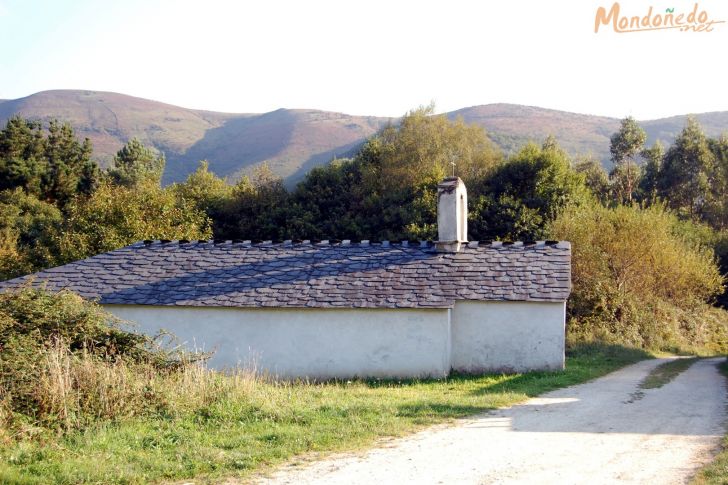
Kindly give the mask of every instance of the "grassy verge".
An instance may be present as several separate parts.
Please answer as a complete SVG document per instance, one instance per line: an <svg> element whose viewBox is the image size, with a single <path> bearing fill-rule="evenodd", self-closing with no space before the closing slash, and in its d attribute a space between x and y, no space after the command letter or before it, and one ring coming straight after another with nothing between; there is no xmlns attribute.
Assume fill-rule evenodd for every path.
<svg viewBox="0 0 728 485"><path fill-rule="evenodd" d="M355 449L371 444L376 438L406 434L421 427L515 403L553 389L586 381L650 356L644 352L613 346L581 346L568 354L566 371L514 375L456 376L443 380L395 381L371 380L324 383L270 383L249 378L229 377L207 371L183 382L196 397L190 404L176 403L174 408L159 406L162 411L99 422L64 432L19 433L16 429L0 430L0 439L6 441L0 450L0 483L146 483L163 480L178 480L195 477L197 483L211 482L221 477L244 477L302 453ZM175 397L184 400L184 393Z"/></svg>
<svg viewBox="0 0 728 485"><path fill-rule="evenodd" d="M722 450L711 463L702 469L693 480L692 485L715 485L728 483L728 435L723 439ZM720 364L721 373L728 378L728 359Z"/></svg>
<svg viewBox="0 0 728 485"><path fill-rule="evenodd" d="M696 362L697 358L681 358L664 363L654 368L640 384L640 389L655 389L664 386L690 367L694 363Z"/></svg>

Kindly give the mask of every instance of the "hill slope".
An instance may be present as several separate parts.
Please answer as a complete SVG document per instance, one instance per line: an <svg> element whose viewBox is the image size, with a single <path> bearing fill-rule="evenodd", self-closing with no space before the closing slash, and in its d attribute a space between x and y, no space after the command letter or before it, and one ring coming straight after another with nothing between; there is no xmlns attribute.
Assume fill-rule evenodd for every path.
<svg viewBox="0 0 728 485"><path fill-rule="evenodd" d="M610 165L610 156L609 147L611 135L619 129L620 119L580 114L528 106L505 104L490 104L461 109L447 114L452 118L460 116L467 122L479 124L487 130L492 139L508 152L514 151L528 141L540 142L549 135L554 135L562 147L572 154L590 155L602 161L606 167ZM687 116L683 115L654 120L640 121L647 134L647 144L651 145L658 139L666 145L672 142L685 125ZM695 115L708 135L714 137L728 131L728 112L714 112Z"/></svg>
<svg viewBox="0 0 728 485"><path fill-rule="evenodd" d="M70 122L80 136L90 138L94 145L95 155L103 165L108 165L116 152L132 137L137 137L144 143L164 152L167 158L165 182L180 181L196 167L199 160L209 159L211 169L222 176L235 176L264 161L268 161L273 169L283 177L299 177L312 166L329 161L332 157L345 155L382 127L389 119L385 118L352 116L315 110L280 110L263 114L231 114L188 109L153 101L115 93L90 91L58 90L37 93L21 99L0 101L0 122L4 123L13 114L45 121L55 118Z"/></svg>
<svg viewBox="0 0 728 485"><path fill-rule="evenodd" d="M164 182L183 180L196 166L199 160L208 159L212 170L222 176L236 177L266 160L275 172L292 182L301 178L311 167L328 162L332 157L349 155L367 138L394 119L371 116L358 116L315 110L279 110L262 114L233 114L189 109L117 93L73 90L43 91L17 100L0 100L0 124L14 114L45 121L54 118L69 121L81 136L90 138L94 145L95 155L103 165L108 165L114 154L128 139L135 137L165 153L168 159ZM512 152L529 140L540 141L550 134L554 135L565 149L573 154L590 154L609 165L609 136L618 129L619 119L509 104L491 104L460 109L447 114L450 118L461 117L466 121L484 126L492 139L508 152ZM648 134L648 144L658 138L669 144L685 124L685 115L641 122ZM728 129L728 111L697 115L709 135L715 136Z"/></svg>
<svg viewBox="0 0 728 485"><path fill-rule="evenodd" d="M231 119L219 127L209 130L201 140L189 147L185 154L174 160L178 170L186 174L193 170L200 159L209 159L212 170L221 175L238 175L255 165L267 160L273 172L292 180L300 179L311 167L329 162L334 157L347 156L367 138L375 133L390 120L385 118L352 116L344 114L313 110L291 110L281 109L268 113L242 118Z"/></svg>
<svg viewBox="0 0 728 485"><path fill-rule="evenodd" d="M28 97L0 102L0 119L3 123L14 114L45 121L55 118L71 123L80 136L90 138L93 143L97 157L104 162L110 161L116 151L131 137L136 137L145 143L164 150L169 153L183 153L192 144L201 139L208 130L220 126L229 118L243 116L191 110L153 101L115 93L88 91L72 91L60 90L40 92Z"/></svg>

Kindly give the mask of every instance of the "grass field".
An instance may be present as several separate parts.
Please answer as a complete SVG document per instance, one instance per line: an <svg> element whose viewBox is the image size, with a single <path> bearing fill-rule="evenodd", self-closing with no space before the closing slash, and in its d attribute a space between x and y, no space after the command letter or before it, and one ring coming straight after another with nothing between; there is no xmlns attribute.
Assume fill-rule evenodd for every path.
<svg viewBox="0 0 728 485"><path fill-rule="evenodd" d="M197 401L173 415L159 413L96 423L84 428L60 433L27 433L21 438L13 435L13 430L4 430L4 445L0 451L0 482L8 484L144 483L195 478L195 483L211 483L223 477L247 477L302 453L350 450L371 445L376 438L402 435L426 426L512 404L553 389L587 381L649 356L644 352L618 347L589 346L577 348L568 355L566 371L559 372L540 372L517 375L457 376L442 380L402 381L375 380L316 383L272 383L251 378L229 377L214 373L201 380L220 389L201 402Z"/></svg>

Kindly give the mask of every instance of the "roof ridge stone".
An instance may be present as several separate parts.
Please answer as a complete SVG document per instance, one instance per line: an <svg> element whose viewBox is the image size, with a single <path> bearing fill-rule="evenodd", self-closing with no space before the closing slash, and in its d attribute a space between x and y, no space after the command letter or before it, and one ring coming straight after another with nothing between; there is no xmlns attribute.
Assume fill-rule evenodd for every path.
<svg viewBox="0 0 728 485"><path fill-rule="evenodd" d="M170 240L166 239L156 240L145 239L131 244L125 247L136 248L157 245L169 245L173 244L189 246L196 245L213 246L224 245L241 245L245 247L288 247L302 245L349 247L363 246L368 247L375 245L382 247L388 247L425 248L434 245L433 241L419 240L417 245L412 245L409 240L394 241L386 240L381 241L364 239L359 241L332 239L312 240L308 239L264 240L237 239L179 240ZM571 249L570 241L556 240L519 240L515 241L505 240L471 240L464 246L469 249L480 248L491 248L520 247L524 248L539 247L554 247L560 249Z"/></svg>

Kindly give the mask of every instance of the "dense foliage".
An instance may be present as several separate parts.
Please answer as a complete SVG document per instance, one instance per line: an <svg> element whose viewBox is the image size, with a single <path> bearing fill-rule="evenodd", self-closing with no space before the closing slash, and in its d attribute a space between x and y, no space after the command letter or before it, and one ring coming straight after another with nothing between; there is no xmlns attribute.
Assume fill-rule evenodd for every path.
<svg viewBox="0 0 728 485"><path fill-rule="evenodd" d="M211 237L211 225L204 208L199 208L196 200L171 188L161 188L160 183L165 158L133 139L119 151L112 168L103 173L91 159L90 141L79 142L70 126L52 120L46 132L38 122L13 117L0 133L0 189L0 237L0 278L6 279L107 251L147 238L170 239L198 239Z"/></svg>
<svg viewBox="0 0 728 485"><path fill-rule="evenodd" d="M728 350L728 331L724 316L711 310L706 303L722 291L723 279L715 263L712 248L702 243L702 235L694 233L701 230L682 223L658 204L644 210L634 206L605 207L595 202L564 211L551 225L551 235L572 242L573 254L572 270L573 290L569 303L569 336L572 341L593 340L620 343L638 347L664 349L710 349L717 352Z"/></svg>
<svg viewBox="0 0 728 485"><path fill-rule="evenodd" d="M18 187L0 192L0 278L5 279L11 277L29 273L37 269L52 266L58 262L60 254L57 236L58 230L63 222L62 212L54 205L42 201Z"/></svg>
<svg viewBox="0 0 728 485"><path fill-rule="evenodd" d="M192 201L177 198L173 190L160 188L157 184L147 184L140 187L119 187L105 181L92 195L72 201L66 208L66 216L61 233L58 237L61 261L70 261L82 259L91 255L112 250L142 239L208 239L210 235L209 222L204 212L197 209Z"/></svg>
<svg viewBox="0 0 728 485"><path fill-rule="evenodd" d="M87 139L79 143L70 124L51 121L46 134L39 122L26 120L16 116L9 119L6 126L0 133L0 190L21 187L29 194L42 200L55 203L61 206L78 194L87 194L94 190L100 176L97 164L90 159L92 151L91 142Z"/></svg>
<svg viewBox="0 0 728 485"><path fill-rule="evenodd" d="M214 203L208 214L212 218L215 236L232 239L277 239L298 238L424 240L436 238L436 186L445 176L455 172L466 183L470 205L470 235L476 239L519 238L532 239L544 236L545 225L568 203L578 201L585 193L582 177L570 169L568 157L557 147L528 145L506 161L481 128L431 114L431 107L410 112L398 126L390 126L367 141L353 159L337 160L326 166L314 168L291 192L263 166L251 179L245 178L236 185L227 203ZM183 186L197 182L191 177Z"/></svg>
<svg viewBox="0 0 728 485"><path fill-rule="evenodd" d="M572 169L568 158L564 152L547 140L542 147L532 144L526 145L504 164L500 165L484 183L480 191L468 194L471 201L471 210L469 218L469 229L470 237L476 240L502 239L519 240L547 239L547 225L568 205L580 205L587 195L583 176Z"/></svg>

